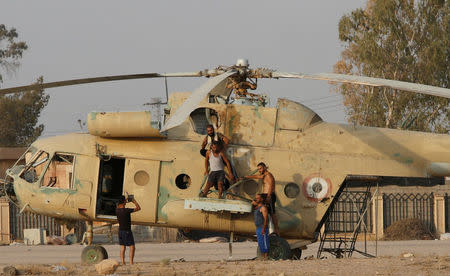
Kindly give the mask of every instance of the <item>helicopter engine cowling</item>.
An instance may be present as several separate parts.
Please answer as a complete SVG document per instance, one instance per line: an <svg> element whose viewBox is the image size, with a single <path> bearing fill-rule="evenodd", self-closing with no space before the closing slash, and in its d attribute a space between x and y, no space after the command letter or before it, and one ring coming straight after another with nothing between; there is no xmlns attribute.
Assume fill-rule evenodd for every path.
<svg viewBox="0 0 450 276"><path fill-rule="evenodd" d="M89 134L102 137L118 138L133 137L148 137L161 138L166 137L159 132L159 123L157 120L153 120L150 112L141 111L143 112L89 112L87 120Z"/></svg>

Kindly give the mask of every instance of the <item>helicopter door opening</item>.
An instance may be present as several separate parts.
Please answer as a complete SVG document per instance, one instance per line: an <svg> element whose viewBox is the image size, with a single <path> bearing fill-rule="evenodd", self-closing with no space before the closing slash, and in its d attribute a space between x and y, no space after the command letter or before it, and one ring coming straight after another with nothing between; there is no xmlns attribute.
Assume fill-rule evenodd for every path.
<svg viewBox="0 0 450 276"><path fill-rule="evenodd" d="M190 120L194 131L199 134L205 135L207 134L206 127L207 125L212 124L216 129L220 127L220 123L218 114L217 113L214 109L208 108L196 108L190 115Z"/></svg>
<svg viewBox="0 0 450 276"><path fill-rule="evenodd" d="M102 217L110 218L111 216L115 217L115 212L116 206L119 200L123 193L124 170L125 166L125 159L112 158L106 161L101 159L98 184L97 199L96 211L97 217Z"/></svg>

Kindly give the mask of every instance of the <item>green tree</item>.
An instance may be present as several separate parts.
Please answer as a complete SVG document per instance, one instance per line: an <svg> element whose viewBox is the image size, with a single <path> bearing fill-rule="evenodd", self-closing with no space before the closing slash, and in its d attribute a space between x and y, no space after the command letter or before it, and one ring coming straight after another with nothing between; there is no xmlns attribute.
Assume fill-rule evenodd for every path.
<svg viewBox="0 0 450 276"><path fill-rule="evenodd" d="M43 90L37 90L35 91L23 92L8 96L0 95L0 146L26 146L38 138L41 134L44 128L43 124L36 126L41 112L48 102L49 96L45 94ZM23 52L27 49L26 43L21 41L17 41L18 35L17 31L13 28L8 30L3 24L0 24L0 68L8 72L14 71L19 65L19 60L22 56ZM44 82L41 76L36 82ZM3 81L1 73L0 75L0 84Z"/></svg>
<svg viewBox="0 0 450 276"><path fill-rule="evenodd" d="M334 71L338 73L361 75L405 81L449 88L450 49L449 38L450 33L449 24L450 18L449 0L369 0L364 9L357 9L341 18L339 24L339 38L344 44L345 48L341 55L341 59L334 65ZM370 87L359 85L342 84L336 86L336 90L343 95L349 123L361 125L425 131L431 132L446 133L450 132L449 119L449 99L407 92L386 88Z"/></svg>

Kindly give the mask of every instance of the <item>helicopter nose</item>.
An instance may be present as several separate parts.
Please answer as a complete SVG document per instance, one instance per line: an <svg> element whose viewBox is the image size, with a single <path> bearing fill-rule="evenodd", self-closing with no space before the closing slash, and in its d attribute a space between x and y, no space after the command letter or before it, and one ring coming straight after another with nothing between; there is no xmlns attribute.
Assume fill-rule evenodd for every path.
<svg viewBox="0 0 450 276"><path fill-rule="evenodd" d="M17 168L20 166L16 166L6 170L6 178L1 182L3 182L4 190L5 193L11 200L16 201L16 196L14 188L14 175L17 173L14 173L22 168Z"/></svg>
<svg viewBox="0 0 450 276"><path fill-rule="evenodd" d="M4 191L6 195L12 199L15 199L14 184L14 180L10 176L6 176L6 179L2 181L4 186Z"/></svg>

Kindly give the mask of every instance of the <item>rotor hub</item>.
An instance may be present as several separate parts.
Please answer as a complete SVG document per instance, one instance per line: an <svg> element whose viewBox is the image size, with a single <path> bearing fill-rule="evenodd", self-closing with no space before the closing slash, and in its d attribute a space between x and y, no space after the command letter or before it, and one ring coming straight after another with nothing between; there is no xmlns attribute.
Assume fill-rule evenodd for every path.
<svg viewBox="0 0 450 276"><path fill-rule="evenodd" d="M236 63L236 66L239 67L244 67L248 68L249 66L248 59L238 59Z"/></svg>

